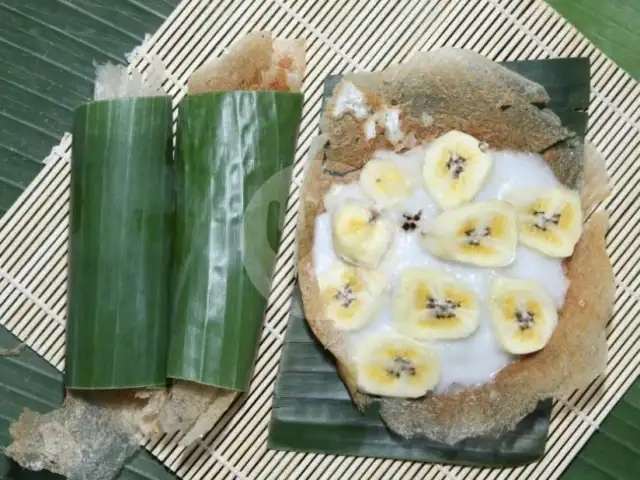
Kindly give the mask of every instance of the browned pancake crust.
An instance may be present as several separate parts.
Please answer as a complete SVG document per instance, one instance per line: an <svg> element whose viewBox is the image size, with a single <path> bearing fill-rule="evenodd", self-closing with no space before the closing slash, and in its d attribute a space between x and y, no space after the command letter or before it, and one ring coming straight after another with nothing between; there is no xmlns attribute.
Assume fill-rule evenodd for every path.
<svg viewBox="0 0 640 480"><path fill-rule="evenodd" d="M346 78L372 98L387 105L402 105L404 131L413 134L419 144L425 143L452 129L462 130L489 144L492 149L541 153L561 182L570 187L580 189L585 213L589 214L610 191L603 160L593 148L584 149L573 133L564 128L553 114L536 106L549 100L543 88L472 52L448 49L420 55L411 62L379 73L356 74ZM549 344L540 352L522 357L501 370L492 383L442 395L413 400L389 398L382 399L381 416L391 429L407 437L420 434L451 444L466 437L509 429L533 408L540 399L564 395L585 385L605 369L606 359L605 323L610 316L613 299L613 273L604 243L608 217L605 212L597 212L588 221L573 256L564 262L570 285L557 327ZM307 320L318 339L336 358L340 375L358 408L364 408L372 398L356 390L355 371L344 337L324 315L312 258L316 216L324 212L323 198L332 184L356 181L362 166L377 148L393 148L382 135L367 143L360 124L351 115L332 120L325 115L321 123L325 135L318 138L310 154L308 170L302 191L299 221L299 279ZM426 110L430 121L419 120ZM342 177L335 177L336 172L351 172Z"/></svg>
<svg viewBox="0 0 640 480"><path fill-rule="evenodd" d="M200 67L188 78L188 94L240 90L299 91L302 75L305 69L305 45L304 40L286 40L274 38L270 32L257 31L250 33L231 45L227 53L221 56L210 60ZM300 81L293 80L288 74L296 73Z"/></svg>

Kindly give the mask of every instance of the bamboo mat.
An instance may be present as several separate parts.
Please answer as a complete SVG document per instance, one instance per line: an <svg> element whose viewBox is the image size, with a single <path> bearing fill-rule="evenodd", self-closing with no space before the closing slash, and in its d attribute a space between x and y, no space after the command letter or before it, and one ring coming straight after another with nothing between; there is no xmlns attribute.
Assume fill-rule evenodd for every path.
<svg viewBox="0 0 640 480"><path fill-rule="evenodd" d="M169 437L146 447L177 475L185 479L412 478L461 480L482 479L557 479L640 372L640 334L638 315L640 308L640 253L637 240L640 236L640 126L640 85L609 60L541 0L439 0L378 2L368 1L224 1L184 0L155 34L130 55L131 66L145 73L151 55L158 55L169 68L165 88L178 101L184 96L187 76L206 58L223 53L231 42L254 29L272 30L277 36L306 38L309 64L304 84L305 102L291 192L269 305L250 393L235 404L214 429L196 446L186 450ZM606 374L587 388L555 403L546 455L540 462L524 467L500 470L480 469L377 459L272 451L266 445L272 395L294 281L294 233L299 184L309 142L316 132L325 76L357 70L376 70L407 60L414 52L436 49L444 45L472 49L498 61L558 57L588 56L591 61L592 87L587 138L606 156L608 169L615 183L614 195L604 203L611 216L611 228L607 239L617 284L614 316L608 326L609 362ZM47 159L45 168L0 221L0 322L58 369L63 370L66 299L70 136L66 134Z"/></svg>

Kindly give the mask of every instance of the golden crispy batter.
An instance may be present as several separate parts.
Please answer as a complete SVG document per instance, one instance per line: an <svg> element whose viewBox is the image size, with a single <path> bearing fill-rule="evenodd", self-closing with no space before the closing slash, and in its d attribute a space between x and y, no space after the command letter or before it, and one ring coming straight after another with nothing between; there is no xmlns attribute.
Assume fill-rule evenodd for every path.
<svg viewBox="0 0 640 480"><path fill-rule="evenodd" d="M577 187L582 169L581 153L572 153L579 146L579 142L565 142L575 135L562 126L556 115L548 109L540 109L539 105L546 103L549 99L544 88L473 52L456 49L442 49L435 52L420 53L409 62L377 73L358 73L344 77L366 93L368 98L375 97L374 103L398 106L403 112L403 128L408 136L412 136L421 144L431 140L450 130L463 131L487 143L495 149L529 152L543 152L552 147L555 153L549 163L559 180L568 186ZM361 124L349 115L336 119L325 115L321 121L321 127L331 145L326 154L327 170L343 172L359 168L370 158L372 151L381 148L393 148L383 135L372 141L366 141ZM334 104L329 101L328 112Z"/></svg>
<svg viewBox="0 0 640 480"><path fill-rule="evenodd" d="M188 89L190 94L194 94L218 91L241 90L266 90L299 91L305 67L305 49L304 40L291 40L272 38L271 32L252 32L232 45L227 54L209 61L199 68L188 79Z"/></svg>
<svg viewBox="0 0 640 480"><path fill-rule="evenodd" d="M597 206L602 201L609 195L612 189L612 184L608 175L604 158L593 145L587 142L584 148L584 169L582 185L580 189L582 206L586 218Z"/></svg>
<svg viewBox="0 0 640 480"><path fill-rule="evenodd" d="M388 105L401 105L403 130L413 134L419 143L426 143L452 128L465 131L488 143L492 149L542 153L559 180L571 187L580 188L585 212L589 213L609 193L609 182L603 160L591 146L584 149L573 133L564 128L553 114L536 106L549 100L543 88L474 53L447 49L420 55L408 64L394 67L379 73L358 73L346 78L363 91ZM467 437L509 429L534 408L540 399L563 395L586 384L604 370L606 362L606 346L604 327L610 315L613 298L613 276L604 241L608 217L605 212L597 212L588 221L573 256L564 263L571 282L557 328L549 344L540 352L525 356L503 368L492 383L447 394L414 400L387 398L381 401L381 416L393 430L406 437L422 434L443 442L454 443ZM316 217L324 212L323 198L333 183L357 181L360 168L377 148L393 148L382 135L367 142L360 123L350 116L332 119L325 115L322 120L322 147L310 151L308 171L302 191L298 231L299 278L306 318L318 339L336 357L339 373L357 406L363 409L372 399L356 390L355 371L344 337L324 315L312 259ZM418 120L428 111L429 122ZM337 178L334 172L353 172Z"/></svg>

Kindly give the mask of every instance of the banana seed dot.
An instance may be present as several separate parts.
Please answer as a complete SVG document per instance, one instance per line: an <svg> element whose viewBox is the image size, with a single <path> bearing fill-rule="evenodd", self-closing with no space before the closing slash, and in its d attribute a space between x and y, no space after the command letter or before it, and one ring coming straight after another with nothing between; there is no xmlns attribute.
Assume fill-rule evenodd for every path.
<svg viewBox="0 0 640 480"><path fill-rule="evenodd" d="M488 227L484 227L483 229L478 229L472 228L464 231L465 234L468 238L468 244L476 246L480 245L480 242L483 237L488 237L492 230Z"/></svg>
<svg viewBox="0 0 640 480"><path fill-rule="evenodd" d="M426 308L433 311L437 319L445 319L452 318L456 317L455 310L461 306L461 303L458 301L453 301L449 299L445 299L442 303L433 297L429 297L426 304Z"/></svg>
<svg viewBox="0 0 640 480"><path fill-rule="evenodd" d="M416 370L413 364L410 360L400 357L395 357L392 362L390 366L385 371L390 375L394 376L395 378L399 378L401 375L406 374L413 376L416 374Z"/></svg>
<svg viewBox="0 0 640 480"><path fill-rule="evenodd" d="M533 214L537 221L534 223L534 227L542 231L547 231L549 225L558 225L561 217L560 213L556 213L548 216L545 212L541 211L534 210Z"/></svg>
<svg viewBox="0 0 640 480"><path fill-rule="evenodd" d="M342 307L347 308L352 304L355 299L352 288L350 284L346 284L342 289L338 290L334 298L339 301Z"/></svg>
<svg viewBox="0 0 640 480"><path fill-rule="evenodd" d="M456 179L463 173L465 167L466 159L460 156L456 153L452 153L447 163L447 168L451 173L453 178Z"/></svg>
<svg viewBox="0 0 640 480"><path fill-rule="evenodd" d="M518 310L515 315L517 324L520 330L526 330L534 327L534 314L529 311L522 311Z"/></svg>

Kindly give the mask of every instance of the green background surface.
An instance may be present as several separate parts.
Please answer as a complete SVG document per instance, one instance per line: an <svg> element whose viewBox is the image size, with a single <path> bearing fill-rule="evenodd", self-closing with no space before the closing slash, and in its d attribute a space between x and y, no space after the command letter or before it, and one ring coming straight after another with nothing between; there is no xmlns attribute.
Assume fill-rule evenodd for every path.
<svg viewBox="0 0 640 480"><path fill-rule="evenodd" d="M125 54L143 42L146 33L153 34L180 0L0 0L0 216L4 213L42 167L42 161L60 140L65 131L71 131L73 109L92 97L96 63L125 63Z"/></svg>
<svg viewBox="0 0 640 480"><path fill-rule="evenodd" d="M579 30L601 50L635 78L640 78L640 0L545 0Z"/></svg>
<svg viewBox="0 0 640 480"><path fill-rule="evenodd" d="M66 131L70 131L73 109L91 97L95 63L124 63L124 54L143 42L145 33L153 33L180 0L0 0L0 216L6 211L42 167L42 161ZM640 384L637 380L563 476L563 480L640 479ZM594 43L636 78L640 76L640 2L636 0L547 0ZM62 375L27 348L21 357L0 357L0 443L8 444L8 426L25 406L42 412L60 404L62 397ZM121 478L161 480L172 477L145 452L141 452L122 474ZM0 479L52 479L60 477L43 473L24 472L0 456ZM0 347L10 347L16 343L15 338L0 326Z"/></svg>

